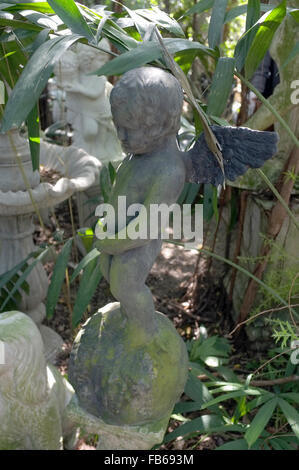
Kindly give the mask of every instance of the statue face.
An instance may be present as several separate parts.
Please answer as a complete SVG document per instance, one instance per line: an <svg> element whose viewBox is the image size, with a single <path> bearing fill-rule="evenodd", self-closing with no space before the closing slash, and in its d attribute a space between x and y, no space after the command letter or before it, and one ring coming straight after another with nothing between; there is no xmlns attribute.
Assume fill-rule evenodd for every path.
<svg viewBox="0 0 299 470"><path fill-rule="evenodd" d="M121 142L124 152L128 153L137 154L145 153L151 151L153 147L153 139L150 132L149 133L150 129L148 129L141 123L135 122L131 120L125 113L125 112L118 108L113 113L113 118L115 126L117 131L118 137Z"/></svg>

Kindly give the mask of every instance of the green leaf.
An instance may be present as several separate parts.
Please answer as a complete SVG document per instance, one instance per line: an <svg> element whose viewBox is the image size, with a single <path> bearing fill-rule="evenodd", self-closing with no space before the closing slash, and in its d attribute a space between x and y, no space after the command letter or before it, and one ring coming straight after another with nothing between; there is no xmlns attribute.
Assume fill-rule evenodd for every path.
<svg viewBox="0 0 299 470"><path fill-rule="evenodd" d="M216 448L215 450L219 450L223 451L228 450L270 450L269 446L265 445L265 440L263 439L258 439L255 443L250 449L245 439L235 439L237 440L230 441ZM263 448L266 447L266 449Z"/></svg>
<svg viewBox="0 0 299 470"><path fill-rule="evenodd" d="M211 88L208 98L208 104L207 111L209 115L221 116L225 110L228 99L232 91L232 86L234 74L235 59L231 58L219 58L213 77Z"/></svg>
<svg viewBox="0 0 299 470"><path fill-rule="evenodd" d="M290 11L290 13L297 22L299 22L299 9L294 9Z"/></svg>
<svg viewBox="0 0 299 470"><path fill-rule="evenodd" d="M37 101L49 78L52 73L55 63L66 50L75 42L79 40L82 36L74 35L69 35L48 40L44 43L36 50L27 63L8 100L2 122L1 131L6 132L14 126L19 127L25 120Z"/></svg>
<svg viewBox="0 0 299 470"><path fill-rule="evenodd" d="M199 185L195 183L188 183L187 190L187 192L184 200L184 204L193 204L193 203L195 200L199 191L200 185Z"/></svg>
<svg viewBox="0 0 299 470"><path fill-rule="evenodd" d="M187 11L182 17L182 18L187 16L192 15L196 13L199 14L213 7L215 0L200 0L200 1L196 3L193 7L188 10Z"/></svg>
<svg viewBox="0 0 299 470"><path fill-rule="evenodd" d="M255 24L259 21L260 15L260 0L249 0L247 5L246 26L246 32L241 38L238 42L236 46L234 55L236 60L236 66L239 71L243 69L248 52L256 34L259 28L259 24Z"/></svg>
<svg viewBox="0 0 299 470"><path fill-rule="evenodd" d="M94 249L87 254L80 262L75 269L70 279L70 282L71 284L80 273L81 271L85 269L90 262L99 257L100 253L95 247Z"/></svg>
<svg viewBox="0 0 299 470"><path fill-rule="evenodd" d="M24 21L17 20L4 18L0 16L0 26L9 27L13 28L14 29L21 29L35 31L41 31L43 28L40 26L35 25Z"/></svg>
<svg viewBox="0 0 299 470"><path fill-rule="evenodd" d="M49 4L69 29L74 33L87 38L89 42L94 42L95 39L90 28L81 13L76 3L72 0L48 0Z"/></svg>
<svg viewBox="0 0 299 470"><path fill-rule="evenodd" d="M222 38L222 34L224 22L228 0L215 0L210 21L208 33L208 40L209 46L213 49L221 43Z"/></svg>
<svg viewBox="0 0 299 470"><path fill-rule="evenodd" d="M246 26L246 31L247 31L256 23L257 23L260 17L260 10L261 6L260 4L260 0L249 0L247 6Z"/></svg>
<svg viewBox="0 0 299 470"><path fill-rule="evenodd" d="M272 416L275 409L278 403L278 398L274 398L267 402L261 407L251 423L249 428L245 434L245 438L250 448L260 436Z"/></svg>
<svg viewBox="0 0 299 470"><path fill-rule="evenodd" d="M30 148L32 165L33 171L39 170L40 143L40 135L39 118L38 105L36 104L30 112L28 116L27 121L28 135Z"/></svg>
<svg viewBox="0 0 299 470"><path fill-rule="evenodd" d="M219 396L220 397L215 398L202 406L202 409L210 408L214 405L227 400L236 398L248 395L255 393L253 390L249 390L242 389L235 391L226 393ZM261 393L258 391L256 391L256 393Z"/></svg>
<svg viewBox="0 0 299 470"><path fill-rule="evenodd" d="M174 409L173 412L174 413L185 413L194 411L198 411L200 410L202 405L202 401L193 401L189 402L181 402L176 404Z"/></svg>
<svg viewBox="0 0 299 470"><path fill-rule="evenodd" d="M120 75L131 69L139 67L163 57L163 53L159 44L155 41L141 43L141 44L127 52L124 53L107 63L98 70L92 73L99 75ZM190 41L186 39L164 38L163 41L171 55L184 50L200 50L214 57L214 52L205 46L197 42Z"/></svg>
<svg viewBox="0 0 299 470"><path fill-rule="evenodd" d="M109 170L107 166L103 166L100 173L100 189L104 199L105 204L107 202L108 202L112 185L111 183L110 174Z"/></svg>
<svg viewBox="0 0 299 470"><path fill-rule="evenodd" d="M169 16L163 11L157 7L153 7L150 9L140 9L134 10L135 14L136 14L155 24L164 29L170 33L175 35L175 36L184 38L185 36L184 32L178 22L174 19Z"/></svg>
<svg viewBox="0 0 299 470"><path fill-rule="evenodd" d="M298 404L299 404L299 393L293 392L287 392L285 393L281 393L280 392L279 397L286 398L289 400L294 401Z"/></svg>
<svg viewBox="0 0 299 470"><path fill-rule="evenodd" d="M206 222L210 221L213 216L214 213L213 202L214 187L210 184L204 184L204 191L203 212L203 218Z"/></svg>
<svg viewBox="0 0 299 470"><path fill-rule="evenodd" d="M26 268L24 269L23 273L18 279L11 290L10 290L8 295L3 303L2 302L1 309L3 311L5 311L5 308L8 303L13 297L17 291L21 288L24 282L29 275L33 269L42 259L45 255L48 250L44 250L39 254L33 262L29 264L25 264ZM27 259L29 259L33 255L29 255ZM9 272L15 271L16 268L12 268L14 269ZM1 281L3 282L3 280L1 277ZM9 273L4 273L7 274ZM5 275L4 278L5 280ZM7 280L6 283L8 282Z"/></svg>
<svg viewBox="0 0 299 470"><path fill-rule="evenodd" d="M209 356L224 357L228 357L231 348L227 339L216 336L212 336L202 341L201 339L192 341L191 343L190 358L191 362L200 359L204 362Z"/></svg>
<svg viewBox="0 0 299 470"><path fill-rule="evenodd" d="M170 441L178 437L184 436L194 432L199 433L209 433L214 432L214 428L223 427L223 423L220 417L213 415L205 415L198 418L196 418L180 426L172 432L166 435L163 442L165 443Z"/></svg>
<svg viewBox="0 0 299 470"><path fill-rule="evenodd" d="M248 444L245 439L238 439L231 441L224 444L216 448L215 450L248 450Z"/></svg>
<svg viewBox="0 0 299 470"><path fill-rule="evenodd" d="M113 184L115 180L116 176L116 171L114 167L111 162L108 163L108 167L110 178L111 184Z"/></svg>
<svg viewBox="0 0 299 470"><path fill-rule="evenodd" d="M246 14L247 10L247 4L243 5L240 5L236 7L229 9L226 13L224 19L224 23L227 23L231 21L237 17L243 14Z"/></svg>
<svg viewBox="0 0 299 470"><path fill-rule="evenodd" d="M260 406L271 399L275 397L275 396L273 393L269 392L265 392L264 394L252 400L247 404L247 408L248 412L252 411L253 409L258 407Z"/></svg>
<svg viewBox="0 0 299 470"><path fill-rule="evenodd" d="M259 22L262 23L257 32L252 43L245 61L245 74L246 78L250 79L260 63L269 48L273 38L274 34L284 18L286 14L286 0L283 0L278 7L263 16Z"/></svg>
<svg viewBox="0 0 299 470"><path fill-rule="evenodd" d="M48 291L46 303L46 307L47 317L50 318L54 315L55 308L59 298L65 276L65 274L71 251L73 239L69 239L65 244L63 248L59 254L53 270L52 276Z"/></svg>
<svg viewBox="0 0 299 470"><path fill-rule="evenodd" d="M72 322L73 327L76 327L80 321L91 299L95 292L99 282L102 276L99 260L95 258L86 266L84 270L82 275L78 292L76 297L76 301L74 306Z"/></svg>
<svg viewBox="0 0 299 470"><path fill-rule="evenodd" d="M288 422L297 438L299 439L299 414L295 408L289 404L286 400L279 398L278 401L279 406L284 414Z"/></svg>
<svg viewBox="0 0 299 470"><path fill-rule="evenodd" d="M48 13L53 14L54 12L47 2L32 2L20 3L13 1L8 0L4 3L10 3L14 4L10 7L4 9L7 11L11 11L28 10L32 10L37 11L43 13Z"/></svg>
<svg viewBox="0 0 299 470"><path fill-rule="evenodd" d="M205 385L195 376L191 373L189 373L184 393L194 401L202 404L212 399L212 396Z"/></svg>

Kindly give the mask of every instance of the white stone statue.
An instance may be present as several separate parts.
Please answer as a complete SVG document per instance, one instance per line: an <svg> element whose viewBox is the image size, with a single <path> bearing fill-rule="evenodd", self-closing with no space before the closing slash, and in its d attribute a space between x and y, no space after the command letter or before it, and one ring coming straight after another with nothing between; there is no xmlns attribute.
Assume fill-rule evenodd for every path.
<svg viewBox="0 0 299 470"><path fill-rule="evenodd" d="M89 413L80 406L76 395L71 385L61 375L55 367L46 363L43 351L43 343L40 332L29 316L17 311L0 313L0 450L58 450L74 448L79 429L88 434L99 434L98 450L107 450L149 449L163 440L165 423L160 428L149 425L137 426L117 426L108 424L99 418ZM82 376L85 377L86 371L82 369Z"/></svg>
<svg viewBox="0 0 299 470"><path fill-rule="evenodd" d="M65 408L70 401L74 393L73 389L54 367L46 364L43 352L43 342L37 326L28 316L20 312L14 311L0 314L0 340L4 354L0 364L0 450L57 450L62 449L63 441L63 435L72 434L72 428L68 431L66 421L62 422L62 416Z"/></svg>
<svg viewBox="0 0 299 470"><path fill-rule="evenodd" d="M57 82L57 86L66 92L66 107L67 111L66 119L71 125L73 129L73 145L79 148L83 148L90 155L97 157L101 162L106 163L110 161L119 161L122 157L122 152L121 148L112 119L110 107L109 98L112 86L104 76L88 75L90 73L100 68L109 58L108 54L90 46L78 43L67 51L56 65L55 70ZM104 38L99 45L104 49L109 50L109 42Z"/></svg>

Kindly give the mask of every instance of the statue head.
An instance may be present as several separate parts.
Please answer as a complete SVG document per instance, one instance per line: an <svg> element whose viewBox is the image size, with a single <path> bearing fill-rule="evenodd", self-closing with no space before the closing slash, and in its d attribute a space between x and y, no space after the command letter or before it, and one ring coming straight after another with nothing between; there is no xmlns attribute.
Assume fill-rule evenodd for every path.
<svg viewBox="0 0 299 470"><path fill-rule="evenodd" d="M98 69L104 65L109 59L109 54L104 52L99 49L90 46L82 43L76 43L76 51L80 70L84 73L92 72ZM108 51L110 50L110 46L107 39L103 38L99 43L99 47L100 47Z"/></svg>
<svg viewBox="0 0 299 470"><path fill-rule="evenodd" d="M149 152L154 150L156 144L169 135L176 135L180 127L180 122L183 100L183 92L179 82L173 75L161 69L153 67L142 67L128 71L124 74L114 87L111 93L110 100L113 119L120 140L124 149L128 153L132 153L136 154Z"/></svg>

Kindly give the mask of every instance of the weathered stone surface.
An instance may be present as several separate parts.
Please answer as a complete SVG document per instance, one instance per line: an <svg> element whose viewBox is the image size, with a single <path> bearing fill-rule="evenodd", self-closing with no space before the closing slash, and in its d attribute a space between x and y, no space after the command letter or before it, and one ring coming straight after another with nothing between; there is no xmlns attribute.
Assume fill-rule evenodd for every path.
<svg viewBox="0 0 299 470"><path fill-rule="evenodd" d="M139 425L150 423L169 417L175 403L183 391L186 379L187 369L187 353L184 343L169 320L160 313L156 312L156 316L158 331L150 343L139 342L139 331L135 324L127 320L121 311L118 303L112 303L101 309L86 322L75 341L71 355L69 369L69 380L75 388L81 407L110 424Z"/></svg>
<svg viewBox="0 0 299 470"><path fill-rule="evenodd" d="M0 450L57 450L62 449L64 433L70 436L73 428L68 426L67 422L63 420L63 414L66 407L72 398L74 391L55 368L46 364L43 352L43 343L38 328L28 316L20 312L14 311L0 314L0 340L5 354L0 363Z"/></svg>

